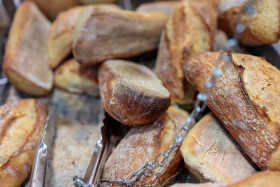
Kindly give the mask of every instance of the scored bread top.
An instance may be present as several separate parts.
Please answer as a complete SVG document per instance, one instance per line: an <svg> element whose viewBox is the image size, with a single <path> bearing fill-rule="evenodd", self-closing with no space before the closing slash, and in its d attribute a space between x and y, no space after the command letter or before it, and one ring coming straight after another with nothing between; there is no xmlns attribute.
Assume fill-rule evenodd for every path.
<svg viewBox="0 0 280 187"><path fill-rule="evenodd" d="M31 99L25 99L14 103L5 105L0 108L0 183L9 186L20 186L21 184L29 174L31 170L32 165L38 143L43 134L43 128L46 122L47 116L47 109L46 105L42 102L37 100Z"/></svg>
<svg viewBox="0 0 280 187"><path fill-rule="evenodd" d="M279 147L280 129L278 120L279 112L276 106L279 100L280 94L278 88L279 77L280 71L261 58L249 55L239 54L205 53L193 58L187 62L185 67L187 79L201 92L204 87L205 83L209 80L212 74L212 69L218 64L222 69L223 73L217 80L208 101L208 105L223 124L229 131L250 157L257 165L263 169L271 169L280 170L280 152ZM271 104L274 101L276 105Z"/></svg>

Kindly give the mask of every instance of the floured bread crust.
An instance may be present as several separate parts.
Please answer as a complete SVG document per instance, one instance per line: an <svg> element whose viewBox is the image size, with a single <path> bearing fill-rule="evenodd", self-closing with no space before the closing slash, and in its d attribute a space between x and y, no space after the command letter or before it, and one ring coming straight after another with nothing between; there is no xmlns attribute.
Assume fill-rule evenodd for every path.
<svg viewBox="0 0 280 187"><path fill-rule="evenodd" d="M110 115L120 122L127 125L139 125L149 123L159 118L159 116L167 110L170 104L170 95L167 89L162 86L161 82L153 73L153 72L146 67L132 62L121 60L108 60L101 65L98 72L98 77L100 89L101 101L103 107Z"/></svg>
<svg viewBox="0 0 280 187"><path fill-rule="evenodd" d="M164 13L170 16L173 11L180 3L179 1L166 1L164 2L157 2L143 3L135 10L138 12L160 12Z"/></svg>
<svg viewBox="0 0 280 187"><path fill-rule="evenodd" d="M245 27L245 29L240 36L239 40L244 44L253 46L257 45L270 44L277 43L279 39L280 35L280 0L251 0L253 1L245 0L238 0L237 2L234 0L226 0L231 3L224 3L226 2L220 4L220 10L226 10L220 13L219 18L219 22L218 26L223 30L228 33L228 35L232 37L236 32L236 28L237 24L242 23ZM250 2L251 8L252 13L249 13L246 8Z"/></svg>
<svg viewBox="0 0 280 187"><path fill-rule="evenodd" d="M53 73L48 66L47 61L47 40L51 25L50 23L39 10L34 3L27 1L21 4L15 15L9 35L4 58L3 68L10 82L18 89L29 94L36 96L40 96L48 94L52 90L53 84Z"/></svg>
<svg viewBox="0 0 280 187"><path fill-rule="evenodd" d="M14 103L5 105L0 108L0 177L0 184L4 184L5 187L9 187L20 186L29 175L31 171L32 167L33 160L36 152L36 148L43 134L43 129L46 122L47 116L47 106L42 102L38 100L30 99L25 99Z"/></svg>
<svg viewBox="0 0 280 187"><path fill-rule="evenodd" d="M73 47L73 52L74 56L79 63L86 64L96 64L109 59L132 57L136 55L156 49L160 39L160 35L167 17L166 14L157 12L151 13L138 13L131 11L116 9L98 8L90 7L83 12L79 18L75 28Z"/></svg>
<svg viewBox="0 0 280 187"><path fill-rule="evenodd" d="M232 138L221 125L211 112L198 122L191 130L187 136L184 140L180 148L181 155L183 156L186 167L191 171L199 178L201 182L210 181L208 182L225 183L232 183L243 179L255 173L256 171L254 168L242 154L238 149L236 142Z"/></svg>
<svg viewBox="0 0 280 187"><path fill-rule="evenodd" d="M184 76L183 67L184 64L187 59L195 54L206 51L212 50L216 24L217 0L206 0L200 1L184 0L178 5L169 18L166 23L164 31L161 37L160 47L158 53L158 57L156 63L156 73L163 83L163 85L170 91L172 102L188 105L193 103L196 95L194 90L187 82Z"/></svg>
<svg viewBox="0 0 280 187"><path fill-rule="evenodd" d="M102 177L103 178L116 180L119 179L124 179L124 177L133 171L140 168L144 164L149 161L154 160L159 153L166 150L167 147L170 146L175 137L177 131L185 124L188 114L182 110L170 107L165 114L164 114L155 122L143 126L133 127L121 141L106 162ZM139 178L135 184L135 186L167 186L173 180L180 170L182 163L182 159L179 153L179 149L177 146L168 159L164 162L164 166L155 168L153 172Z"/></svg>
<svg viewBox="0 0 280 187"><path fill-rule="evenodd" d="M72 59L68 61L59 66L55 72L55 86L70 92L80 94L86 94L92 96L99 96L98 76L97 74L98 68L97 66L85 67L78 63L75 59Z"/></svg>
<svg viewBox="0 0 280 187"><path fill-rule="evenodd" d="M241 54L206 53L195 57L186 63L185 69L187 78L200 92L203 89L206 81L210 79L213 67L219 63L223 68L223 74L217 80L208 101L208 105L214 113L253 161L262 169L280 170L280 161L279 140L280 136L279 111L280 86L279 88L280 74L279 70L271 65L262 58ZM222 61L220 58L227 59Z"/></svg>

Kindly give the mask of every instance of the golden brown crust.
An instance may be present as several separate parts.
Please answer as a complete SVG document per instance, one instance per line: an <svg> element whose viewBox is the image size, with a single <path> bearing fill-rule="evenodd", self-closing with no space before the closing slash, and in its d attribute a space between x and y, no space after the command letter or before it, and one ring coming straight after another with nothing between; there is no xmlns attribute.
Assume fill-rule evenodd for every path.
<svg viewBox="0 0 280 187"><path fill-rule="evenodd" d="M126 125L139 125L151 122L159 118L159 116L167 110L170 104L170 94L162 85L160 80L155 76L151 70L144 66L136 64L132 62L121 60L108 60L101 65L98 72L98 77L100 89L101 103L105 110L113 117L120 122Z"/></svg>
<svg viewBox="0 0 280 187"><path fill-rule="evenodd" d="M31 2L26 2L22 3L20 7L17 11L10 31L5 53L3 65L3 68L10 82L18 89L22 91L36 96L40 96L48 94L52 90L53 82L53 73L49 68L47 64L47 48L46 43L50 28L50 23L41 13L36 6Z"/></svg>
<svg viewBox="0 0 280 187"><path fill-rule="evenodd" d="M16 103L10 104L5 105L0 108L0 118L2 122L0 129L0 183L5 185L5 187L9 187L20 186L28 176L31 171L33 161L38 143L43 133L43 129L46 122L47 116L47 106L42 102L38 100L30 99L24 99L26 100L21 100Z"/></svg>
<svg viewBox="0 0 280 187"><path fill-rule="evenodd" d="M178 6L180 2L178 1L167 1L163 2L159 2L143 3L135 10L138 12L160 12L164 13L168 15L170 15L176 7L177 6Z"/></svg>
<svg viewBox="0 0 280 187"><path fill-rule="evenodd" d="M59 66L55 72L55 77L54 75L55 82L55 86L56 86L67 91L74 93L91 95L92 96L99 96L98 75L97 76L98 67L96 66L86 67L79 64L75 59L72 59L68 61Z"/></svg>
<svg viewBox="0 0 280 187"><path fill-rule="evenodd" d="M243 179L255 173L256 171L254 168L242 154L238 149L237 144L221 125L212 113L210 113L200 120L191 130L187 136L184 140L180 148L181 155L183 156L186 167L192 171L199 178L201 182L209 181L210 182L225 183L230 183L238 181Z"/></svg>
<svg viewBox="0 0 280 187"><path fill-rule="evenodd" d="M280 170L279 151L280 128L279 121L279 112L278 108L280 101L279 86L280 74L279 70L271 65L261 58L249 55L237 54L211 53L206 53L196 56L187 62L185 68L187 79L200 91L204 88L205 82L211 77L213 68L218 62L223 68L223 75L218 78L208 101L208 105L215 114L248 155L260 168L265 169Z"/></svg>
<svg viewBox="0 0 280 187"><path fill-rule="evenodd" d="M185 123L188 114L182 110L170 107L165 114L164 114L155 122L143 126L133 127L124 138L123 138L107 161L104 169L102 178L118 180L116 179L122 179L132 171L140 168L145 163L149 161L154 160L157 155L171 145L172 141L175 139L176 133L181 126ZM166 186L170 184L182 166L182 160L177 147L166 161L163 167L158 167L149 175L140 177L134 186Z"/></svg>
<svg viewBox="0 0 280 187"><path fill-rule="evenodd" d="M125 58L130 57L149 51L156 49L158 46L161 31L167 18L167 15L162 13L138 13L124 10L101 8L87 8L80 16L75 29L73 48L73 54L78 62L84 64L96 64L108 59L119 58Z"/></svg>
<svg viewBox="0 0 280 187"><path fill-rule="evenodd" d="M280 0L256 0L250 1L246 0L241 3L237 3L235 6L233 0L228 0L232 3L232 8L228 8L226 11L222 12L219 16L219 28L223 29L229 36L233 36L236 32L236 25L242 22L245 26L245 31L241 34L239 39L243 44L248 45L259 45L276 43L279 39L280 35ZM250 15L245 9L248 5L248 3L251 3L255 9ZM224 4L219 6L229 6Z"/></svg>
<svg viewBox="0 0 280 187"><path fill-rule="evenodd" d="M193 88L188 85L185 79L183 69L183 65L186 60L193 55L202 52L212 50L213 41L215 32L216 22L216 18L217 0L208 0L198 1L184 0L175 9L165 25L165 30L162 35L156 65L156 75L162 80L163 84L169 91L171 95L172 102L187 104L193 103L195 95ZM171 76L166 76L167 73Z"/></svg>

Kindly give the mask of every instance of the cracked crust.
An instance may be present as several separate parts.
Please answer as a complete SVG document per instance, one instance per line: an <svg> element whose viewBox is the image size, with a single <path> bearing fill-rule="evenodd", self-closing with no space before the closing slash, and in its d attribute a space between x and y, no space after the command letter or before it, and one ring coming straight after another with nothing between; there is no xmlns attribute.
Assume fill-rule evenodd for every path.
<svg viewBox="0 0 280 187"><path fill-rule="evenodd" d="M280 114L278 109L280 104L280 73L278 69L271 65L262 58L243 54L225 54L221 52L219 53L204 53L193 58L186 63L185 70L187 78L200 92L203 89L206 81L211 77L213 67L218 63L223 66L223 75L217 79L214 87L207 104L214 113L240 145L247 154L261 169L280 170L280 152L279 148L280 130ZM226 60L221 61L221 57Z"/></svg>
<svg viewBox="0 0 280 187"><path fill-rule="evenodd" d="M101 102L103 107L110 115L123 124L132 126L145 124L153 121L159 118L159 116L167 110L170 104L170 95L167 89L163 87L160 80L155 76L153 72L146 67L132 62L121 60L108 60L101 65L98 72L98 77L100 89Z"/></svg>
<svg viewBox="0 0 280 187"><path fill-rule="evenodd" d="M15 103L5 105L0 108L0 119L1 123L0 128L0 183L5 185L5 187L9 187L20 186L28 176L31 171L33 161L38 143L43 133L43 129L46 122L47 114L47 106L42 102L38 100L30 99L26 99L24 100L20 100Z"/></svg>
<svg viewBox="0 0 280 187"><path fill-rule="evenodd" d="M136 127L133 127L121 141L108 159L105 165L102 178L117 180L118 179L122 179L131 172L139 168L148 161L154 160L159 153L166 150L171 144L174 139L179 128L183 126L188 116L188 113L182 110L172 107L170 107L158 120L150 124ZM158 167L150 174L148 174L139 178L134 186L168 186L177 175L183 165L178 146L177 146L168 159L163 163L165 163L163 167Z"/></svg>

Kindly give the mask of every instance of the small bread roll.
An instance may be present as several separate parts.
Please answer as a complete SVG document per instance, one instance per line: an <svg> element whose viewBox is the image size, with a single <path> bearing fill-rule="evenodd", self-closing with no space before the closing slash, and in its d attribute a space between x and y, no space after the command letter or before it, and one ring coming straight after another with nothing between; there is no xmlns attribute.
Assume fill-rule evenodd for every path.
<svg viewBox="0 0 280 187"><path fill-rule="evenodd" d="M87 6L82 6L78 7L72 8L66 11L61 12L55 20L52 25L50 33L48 40L48 62L50 67L52 68L56 68L65 58L71 54L74 34L74 27L82 11L86 9ZM118 8L118 6L116 5L94 5L100 7L114 8Z"/></svg>
<svg viewBox="0 0 280 187"><path fill-rule="evenodd" d="M70 92L80 94L86 94L92 96L98 96L99 94L98 77L97 73L98 69L99 68L94 66L90 67L85 67L79 64L75 59L71 59L60 66L58 68L55 72L55 86Z"/></svg>
<svg viewBox="0 0 280 187"><path fill-rule="evenodd" d="M4 58L3 68L10 82L18 89L29 94L36 96L42 96L51 92L53 85L53 73L47 63L47 40L51 25L50 23L39 10L35 4L25 0L20 6L15 15L9 35Z"/></svg>
<svg viewBox="0 0 280 187"><path fill-rule="evenodd" d="M159 116L167 110L170 104L170 95L167 89L163 87L160 80L155 76L153 72L146 67L132 62L121 60L108 60L101 65L98 72L98 77L100 89L101 101L103 107L111 116L123 124L132 126L146 124L159 118Z"/></svg>
<svg viewBox="0 0 280 187"><path fill-rule="evenodd" d="M164 13L170 16L173 11L180 3L179 1L166 1L164 2L158 2L142 3L138 8L137 6L136 12L160 12Z"/></svg>
<svg viewBox="0 0 280 187"><path fill-rule="evenodd" d="M185 0L178 5L169 18L166 23L164 31L161 37L160 45L156 62L156 74L160 79L165 87L170 91L172 103L176 103L187 106L193 104L196 94L195 90L188 84L184 76L183 66L186 60L193 55L202 52L212 50L216 24L217 0L203 0L199 1Z"/></svg>
<svg viewBox="0 0 280 187"><path fill-rule="evenodd" d="M218 27L223 30L231 37L236 33L236 26L241 23L244 25L245 29L238 38L243 44L252 46L259 45L277 43L279 39L280 35L280 1L278 0L224 0L220 0L220 11ZM251 10L246 10L247 5L251 5Z"/></svg>
<svg viewBox="0 0 280 187"><path fill-rule="evenodd" d="M77 6L79 4L80 0L30 0L34 2L35 2L40 9L48 18L53 19L59 14L59 12L66 10L71 7Z"/></svg>
<svg viewBox="0 0 280 187"><path fill-rule="evenodd" d="M114 180L122 179L133 171L138 169L146 163L155 159L158 154L166 150L171 145L175 138L177 132L185 123L189 114L171 106L158 120L150 124L142 126L133 127L120 142L117 147L109 157L105 164L104 170L101 178L104 178ZM181 167L183 166L181 158L178 145L164 162L163 167L157 167L150 173L142 176L136 181L135 186L168 186L179 172Z"/></svg>
<svg viewBox="0 0 280 187"><path fill-rule="evenodd" d="M184 140L180 148L181 155L184 159L185 165L194 175L198 177L201 182L209 181L210 182L223 183L227 184L228 183L236 182L245 178L255 173L256 171L252 165L248 161L238 149L238 145L226 131L212 113L210 113L204 117L192 128L187 136Z"/></svg>
<svg viewBox="0 0 280 187"><path fill-rule="evenodd" d="M14 103L5 105L0 108L0 118L1 122L0 129L0 182L1 186L10 187L20 186L30 174L32 168L33 160L35 156L37 146L43 134L44 125L45 125L47 117L47 106L42 102L38 100L30 99L25 99Z"/></svg>
<svg viewBox="0 0 280 187"><path fill-rule="evenodd" d="M185 73L188 80L201 92L204 88L206 83L212 75L213 68L218 65L222 70L222 75L218 77L208 100L207 104L212 111L235 139L246 153L261 169L280 170L280 149L279 145L280 141L280 113L279 109L280 103L280 71L265 60L265 59L249 55L233 53L212 53L208 52L197 56L186 62L185 69Z"/></svg>
<svg viewBox="0 0 280 187"><path fill-rule="evenodd" d="M108 59L117 58L123 58L132 57L139 54L156 49L158 45L162 29L167 18L166 14L157 12L155 13L139 13L118 9L111 9L90 7L83 11L83 12L79 18L75 28L73 51L74 56L79 63L84 64L97 64Z"/></svg>

